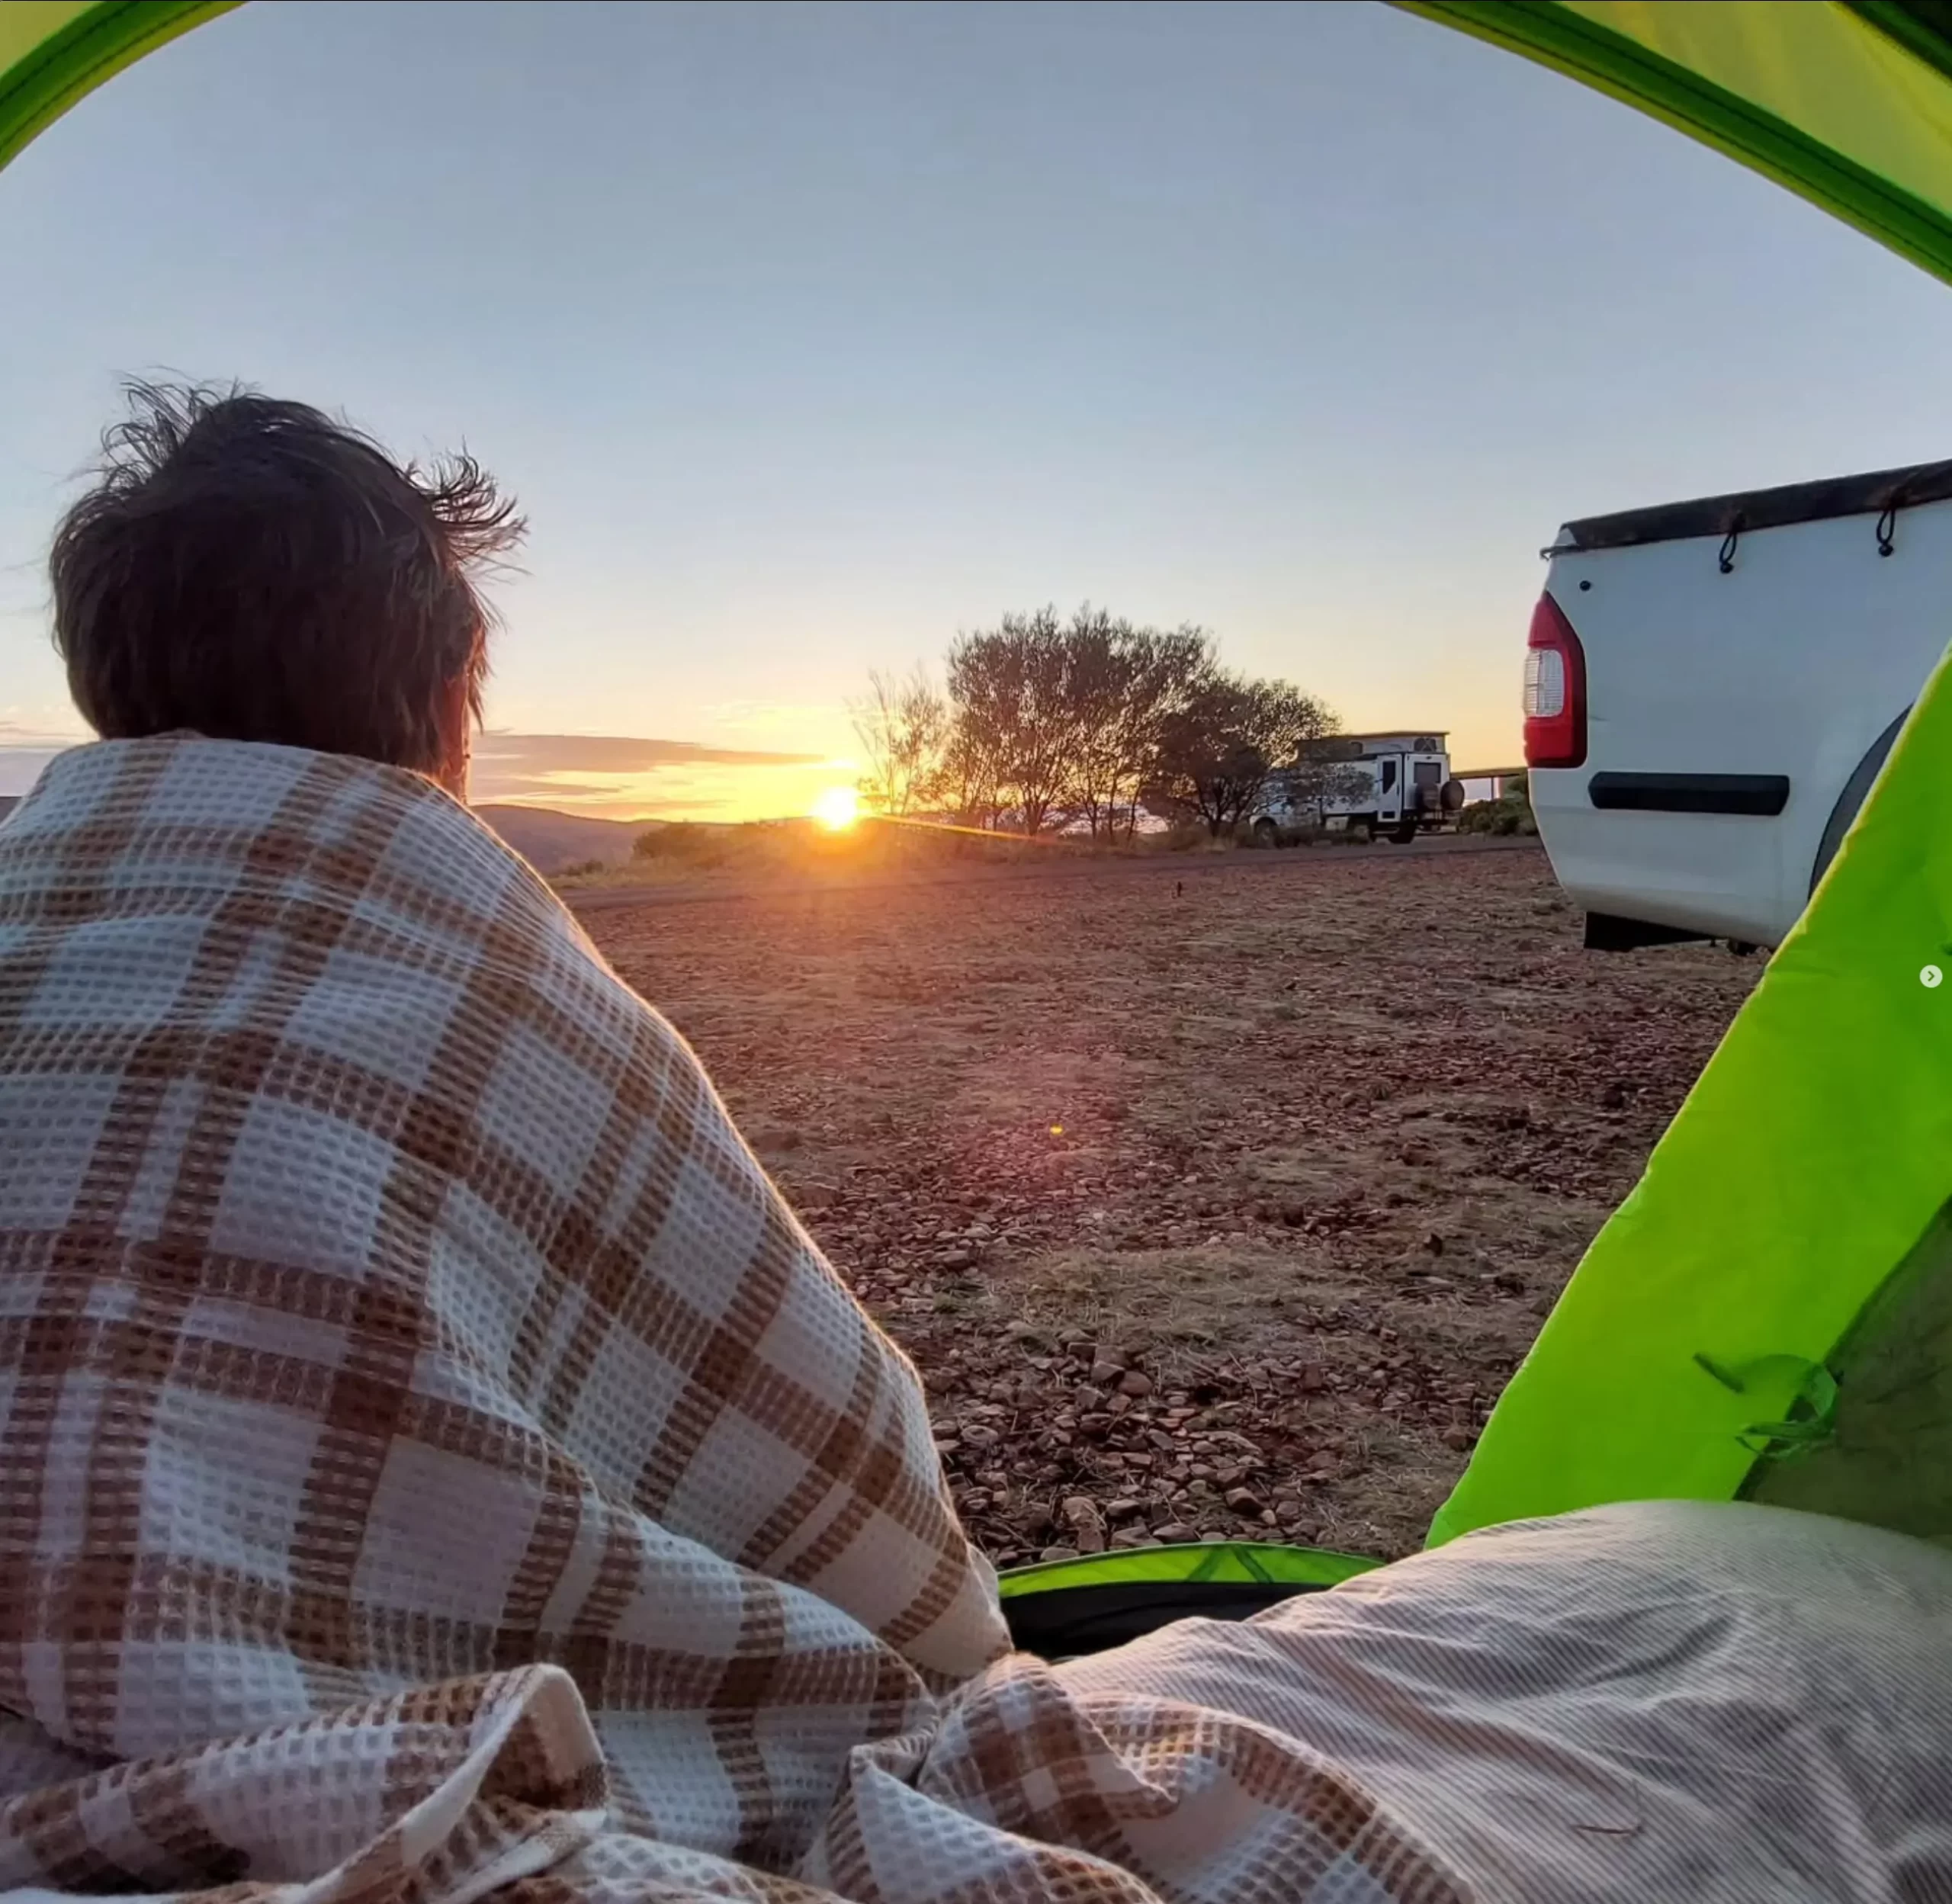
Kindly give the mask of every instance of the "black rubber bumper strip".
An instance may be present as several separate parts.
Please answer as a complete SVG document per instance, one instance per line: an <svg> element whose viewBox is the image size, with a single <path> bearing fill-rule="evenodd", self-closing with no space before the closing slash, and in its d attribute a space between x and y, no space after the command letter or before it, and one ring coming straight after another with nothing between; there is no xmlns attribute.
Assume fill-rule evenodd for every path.
<svg viewBox="0 0 1952 1904"><path fill-rule="evenodd" d="M1791 785L1788 776L1774 775L1603 772L1594 774L1589 782L1589 797L1594 808L1610 811L1772 817L1780 814L1787 804Z"/></svg>

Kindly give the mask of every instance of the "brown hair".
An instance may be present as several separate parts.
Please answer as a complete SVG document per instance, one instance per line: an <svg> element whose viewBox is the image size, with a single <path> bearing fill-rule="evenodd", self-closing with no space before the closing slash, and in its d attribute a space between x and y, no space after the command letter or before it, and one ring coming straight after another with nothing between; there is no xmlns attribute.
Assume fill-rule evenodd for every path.
<svg viewBox="0 0 1952 1904"><path fill-rule="evenodd" d="M52 550L54 636L79 711L104 737L136 737L179 730L358 756L432 774L445 766L441 709L462 678L478 721L490 614L476 586L480 570L518 542L525 525L488 475L464 453L422 471L395 464L375 441L313 408L234 388L163 387L130 384L130 416L106 433L94 486L63 518Z"/></svg>

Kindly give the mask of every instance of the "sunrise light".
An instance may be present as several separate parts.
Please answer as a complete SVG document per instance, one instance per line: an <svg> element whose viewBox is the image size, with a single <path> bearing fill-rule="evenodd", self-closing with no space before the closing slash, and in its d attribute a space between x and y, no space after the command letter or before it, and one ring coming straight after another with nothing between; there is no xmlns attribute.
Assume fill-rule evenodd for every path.
<svg viewBox="0 0 1952 1904"><path fill-rule="evenodd" d="M812 816L827 830L839 833L851 828L860 817L859 804L854 788L838 786L828 788L820 795L813 806Z"/></svg>

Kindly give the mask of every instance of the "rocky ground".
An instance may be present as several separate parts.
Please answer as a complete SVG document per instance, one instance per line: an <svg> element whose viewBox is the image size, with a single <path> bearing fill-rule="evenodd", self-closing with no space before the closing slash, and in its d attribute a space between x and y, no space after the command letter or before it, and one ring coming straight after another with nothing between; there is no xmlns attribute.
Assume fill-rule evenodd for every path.
<svg viewBox="0 0 1952 1904"><path fill-rule="evenodd" d="M1254 1534L1392 1556L1411 1548L1466 1459L1489 1408L1591 1235L1626 1188L1761 968L1710 948L1592 955L1537 849L1395 852L1383 846L1000 873L592 905L586 922L611 960L693 1041L749 1136L843 1274L913 1357L929 1388L940 1446L971 1531L1000 1565L1152 1542Z"/></svg>

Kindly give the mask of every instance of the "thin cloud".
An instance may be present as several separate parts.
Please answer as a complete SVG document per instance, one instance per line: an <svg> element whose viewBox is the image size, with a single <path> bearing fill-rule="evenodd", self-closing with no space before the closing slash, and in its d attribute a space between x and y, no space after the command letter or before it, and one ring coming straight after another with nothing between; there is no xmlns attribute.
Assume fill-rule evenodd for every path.
<svg viewBox="0 0 1952 1904"><path fill-rule="evenodd" d="M817 766L824 757L817 753L746 750L653 737L502 733L490 731L480 737L473 755L477 772L488 769L509 778L556 775L634 775L689 766L774 768Z"/></svg>

